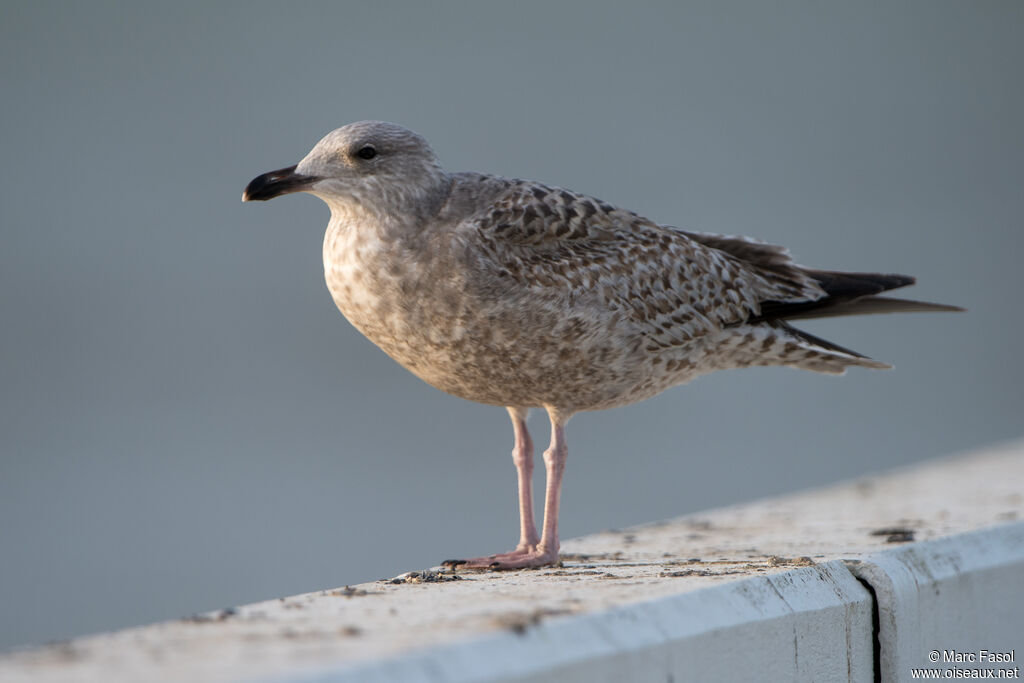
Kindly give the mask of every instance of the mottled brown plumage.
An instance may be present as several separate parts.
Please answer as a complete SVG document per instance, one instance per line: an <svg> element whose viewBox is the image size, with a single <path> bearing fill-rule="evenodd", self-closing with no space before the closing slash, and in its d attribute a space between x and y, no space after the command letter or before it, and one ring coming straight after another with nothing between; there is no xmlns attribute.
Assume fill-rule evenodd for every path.
<svg viewBox="0 0 1024 683"><path fill-rule="evenodd" d="M903 310L946 310L950 307L877 297L880 292L914 282L906 276L825 272L802 268L782 248L745 238L692 233L665 226L593 198L538 183L478 174L445 172L422 137L393 124L360 121L326 135L298 165L256 178L246 190L246 199L268 199L286 192L307 191L325 200L333 212L324 241L325 278L334 301L351 323L399 363L433 386L465 399L508 407L516 432L515 458L520 477L521 541L515 552L468 561L471 566L529 567L557 560L557 512L560 480L566 453L563 426L574 413L630 404L714 370L759 365L778 365L836 374L852 366L885 369L886 365L792 328L786 319L841 314ZM553 424L552 446L544 453L549 475L543 537L534 529L529 474L533 458L524 416L530 407L545 407Z"/></svg>

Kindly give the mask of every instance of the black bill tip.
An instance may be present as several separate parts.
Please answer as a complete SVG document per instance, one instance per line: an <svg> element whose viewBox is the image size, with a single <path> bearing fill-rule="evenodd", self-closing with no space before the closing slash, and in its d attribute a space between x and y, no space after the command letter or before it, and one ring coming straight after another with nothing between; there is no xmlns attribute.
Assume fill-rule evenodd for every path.
<svg viewBox="0 0 1024 683"><path fill-rule="evenodd" d="M314 176L306 176L295 173L296 165L263 174L255 178L248 184L243 193L242 201L266 201L285 194L307 190L318 178Z"/></svg>

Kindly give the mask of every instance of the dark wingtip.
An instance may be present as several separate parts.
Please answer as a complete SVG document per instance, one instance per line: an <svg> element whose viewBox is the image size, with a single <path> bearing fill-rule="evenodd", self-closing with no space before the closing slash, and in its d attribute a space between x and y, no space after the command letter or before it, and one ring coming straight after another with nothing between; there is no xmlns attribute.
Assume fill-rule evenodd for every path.
<svg viewBox="0 0 1024 683"><path fill-rule="evenodd" d="M824 291L832 297L850 297L870 295L915 284L916 277L900 274L864 273L832 271L808 270L807 274L818 282Z"/></svg>
<svg viewBox="0 0 1024 683"><path fill-rule="evenodd" d="M965 310L960 307L876 296L883 292L911 285L917 281L915 277L899 274L892 274L807 270L806 274L813 278L827 295L819 300L798 302L762 301L760 314L750 320L755 322L780 319L790 320L876 313L913 312L953 312Z"/></svg>
<svg viewBox="0 0 1024 683"><path fill-rule="evenodd" d="M887 289L893 289L916 284L916 278L912 276L897 274L892 274L887 276L894 283L891 287L887 287Z"/></svg>

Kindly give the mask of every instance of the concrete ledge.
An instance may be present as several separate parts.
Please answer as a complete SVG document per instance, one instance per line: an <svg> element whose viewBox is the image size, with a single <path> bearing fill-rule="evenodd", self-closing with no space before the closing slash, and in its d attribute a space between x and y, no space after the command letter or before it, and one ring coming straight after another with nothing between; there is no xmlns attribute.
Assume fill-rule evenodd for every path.
<svg viewBox="0 0 1024 683"><path fill-rule="evenodd" d="M907 680L913 668L951 668L953 652L974 655L959 668L1014 668L1018 662L977 661L979 652L1005 653L1015 649L1024 657L1024 522L966 533L873 554L849 566L854 574L868 584L874 592L879 612L879 668L883 681ZM932 651L940 654L934 659L928 659Z"/></svg>
<svg viewBox="0 0 1024 683"><path fill-rule="evenodd" d="M445 573L429 570L403 574L396 579L258 603L172 622L83 638L0 657L0 680L149 681L169 680L382 681L632 681L805 680L828 681L910 680L910 666L928 666L929 651L1024 650L1024 525L1024 442L1023 442L998 449L939 461L830 488L718 510L627 530L601 533L565 543L562 568L504 573Z"/></svg>
<svg viewBox="0 0 1024 683"><path fill-rule="evenodd" d="M438 647L390 661L374 662L348 669L332 668L297 680L330 682L541 681L734 681L739 671L757 680L797 679L873 681L871 630L872 606L870 595L838 561L767 576L760 576L572 618L551 618L526 628Z"/></svg>

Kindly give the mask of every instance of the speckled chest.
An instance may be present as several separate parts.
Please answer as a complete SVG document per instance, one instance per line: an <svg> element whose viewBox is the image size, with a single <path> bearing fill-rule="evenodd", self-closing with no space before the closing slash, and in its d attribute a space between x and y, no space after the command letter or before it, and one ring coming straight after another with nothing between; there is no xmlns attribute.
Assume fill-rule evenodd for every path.
<svg viewBox="0 0 1024 683"><path fill-rule="evenodd" d="M462 371L459 362L472 347L472 328L475 323L458 270L453 267L445 250L427 249L419 242L354 222L332 221L326 232L323 253L326 284L338 308L357 329L399 363L430 383L452 393L452 383Z"/></svg>

